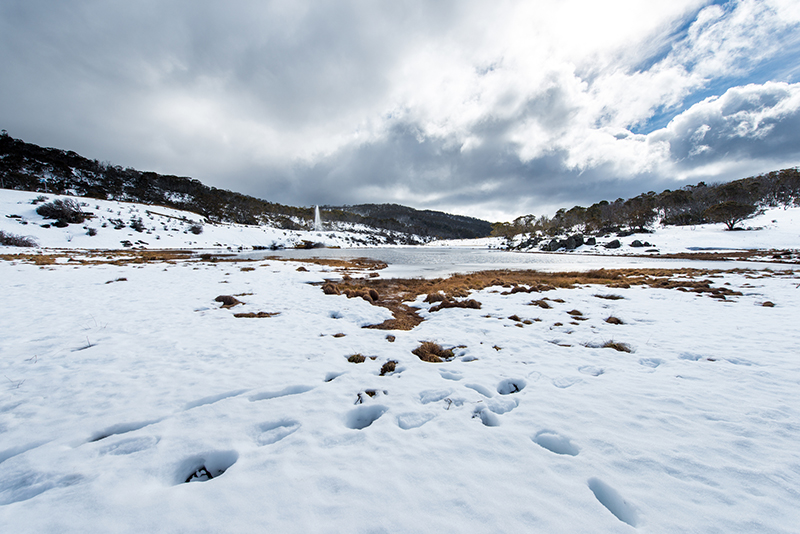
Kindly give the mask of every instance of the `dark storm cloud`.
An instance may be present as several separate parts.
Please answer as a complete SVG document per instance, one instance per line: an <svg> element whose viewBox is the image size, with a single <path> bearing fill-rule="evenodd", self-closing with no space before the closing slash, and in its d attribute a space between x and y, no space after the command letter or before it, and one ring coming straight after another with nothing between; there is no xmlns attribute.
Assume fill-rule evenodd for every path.
<svg viewBox="0 0 800 534"><path fill-rule="evenodd" d="M0 5L0 127L29 142L74 150L88 157L145 170L194 176L206 183L279 202L302 205L395 202L492 218L507 218L679 186L698 176L728 178L797 161L798 91L795 66L786 63L798 55L797 11L781 0L723 2L722 7L702 0L655 1L642 8L623 2L538 2L371 2L352 0L306 2L142 0L138 2L7 0ZM720 98L699 101L709 91ZM751 75L759 85L746 85Z"/></svg>

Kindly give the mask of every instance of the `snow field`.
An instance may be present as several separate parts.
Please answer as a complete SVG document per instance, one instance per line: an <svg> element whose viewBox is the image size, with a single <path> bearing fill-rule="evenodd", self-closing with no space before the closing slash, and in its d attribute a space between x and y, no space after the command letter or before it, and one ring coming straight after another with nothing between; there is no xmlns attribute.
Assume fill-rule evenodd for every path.
<svg viewBox="0 0 800 534"><path fill-rule="evenodd" d="M507 532L511 530L553 532L793 532L798 521L800 410L796 320L800 294L796 274L726 273L712 280L745 293L726 302L674 290L588 286L531 294L501 295L498 287L472 292L483 308L422 311L425 322L410 332L362 329L391 317L389 312L360 299L326 295L310 283L339 276L317 265L264 261L243 263L153 263L137 266L44 266L0 261L2 302L11 310L0 324L0 488L0 522L14 532L222 532ZM423 362L410 352L428 339L455 349L456 359L440 364ZM222 310L214 297L233 294L246 304ZM593 347L608 341L628 343L633 353ZM234 312L281 312L271 318L234 318ZM378 376L387 360L398 361L395 373ZM550 298L551 310L528 305L540 297ZM361 365L346 362L356 352L368 357ZM623 319L620 326L604 322L610 315Z"/></svg>
<svg viewBox="0 0 800 534"><path fill-rule="evenodd" d="M251 226L228 223L211 224L198 214L160 206L59 195L0 189L0 230L16 235L32 237L40 247L75 249L120 249L126 246L151 249L173 249L180 248L203 249L268 247L273 246L292 248L306 241L333 246L348 247L385 244L385 237L362 225L337 223L334 230L322 232L284 230L268 226ZM95 215L81 224L71 224L64 228L42 227L56 221L44 218L36 213L37 205L30 203L39 197L45 197L49 203L57 199L71 199L80 204L83 210ZM141 218L145 231L138 232L129 227L130 221ZM189 230L193 224L201 224L204 232L196 235ZM98 232L93 236L87 235L90 228ZM125 226L115 229L120 222ZM384 234L399 235L392 232Z"/></svg>

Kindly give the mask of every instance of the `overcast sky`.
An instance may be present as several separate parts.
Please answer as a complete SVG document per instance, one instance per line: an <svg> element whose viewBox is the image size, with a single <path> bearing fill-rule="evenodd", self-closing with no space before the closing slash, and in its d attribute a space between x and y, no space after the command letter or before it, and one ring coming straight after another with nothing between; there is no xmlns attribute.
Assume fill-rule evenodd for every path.
<svg viewBox="0 0 800 534"><path fill-rule="evenodd" d="M73 150L87 157L137 169L189 176L211 185L293 205L377 203L392 202L502 221L528 213L552 215L556 209L675 188L688 183L726 181L800 164L800 1L788 0L710 2L694 0L360 1L172 0L5 0L0 3L0 128L27 142Z"/></svg>

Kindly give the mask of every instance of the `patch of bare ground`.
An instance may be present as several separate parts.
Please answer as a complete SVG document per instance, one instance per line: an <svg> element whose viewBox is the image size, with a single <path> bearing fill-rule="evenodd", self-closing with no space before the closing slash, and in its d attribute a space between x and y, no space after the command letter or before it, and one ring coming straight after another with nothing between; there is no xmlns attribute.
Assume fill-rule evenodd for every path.
<svg viewBox="0 0 800 534"><path fill-rule="evenodd" d="M434 342L426 341L411 352L421 359L421 360L434 363L440 363L444 361L448 361L454 358L454 354L452 349L443 349L441 346Z"/></svg>
<svg viewBox="0 0 800 534"><path fill-rule="evenodd" d="M678 269L621 269L617 270L601 269L584 272L551 273L532 271L493 270L467 274L456 274L447 278L429 279L348 279L338 282L328 281L321 286L325 294L363 298L374 305L389 309L394 317L378 325L370 325L365 328L392 330L411 330L424 320L418 315L419 309L406 304L425 294L425 301L431 303L460 302L451 306L439 304L437 309L449 307L471 307L475 304L461 304L473 291L495 286L512 288L505 293L512 294L515 287L524 288L517 291L526 293L587 285L604 286L611 289L644 286L705 294L721 300L742 294L727 287L713 287L710 278L723 272L688 268ZM530 303L546 309L552 307L551 302L565 303L563 299L548 299L543 297ZM755 272L738 269L730 272L744 273ZM375 299L370 290L375 290L379 297ZM607 298L617 299L615 295Z"/></svg>
<svg viewBox="0 0 800 534"><path fill-rule="evenodd" d="M233 317L240 318L267 318L276 316L280 314L280 312L249 312L245 313L235 313Z"/></svg>

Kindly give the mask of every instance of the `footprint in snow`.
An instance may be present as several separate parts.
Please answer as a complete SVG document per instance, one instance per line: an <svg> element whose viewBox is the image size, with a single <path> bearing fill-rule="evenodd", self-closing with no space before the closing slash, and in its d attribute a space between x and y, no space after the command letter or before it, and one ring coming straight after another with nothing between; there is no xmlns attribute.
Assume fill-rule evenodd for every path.
<svg viewBox="0 0 800 534"><path fill-rule="evenodd" d="M596 377L604 374L604 369L598 367L592 366L583 366L578 368L578 371L582 373L587 375Z"/></svg>
<svg viewBox="0 0 800 534"><path fill-rule="evenodd" d="M154 447L161 440L157 437L153 436L144 436L122 439L103 447L99 452L104 455L126 455L138 452Z"/></svg>
<svg viewBox="0 0 800 534"><path fill-rule="evenodd" d="M640 365L654 369L660 366L663 362L663 360L656 358L644 358L639 360Z"/></svg>
<svg viewBox="0 0 800 534"><path fill-rule="evenodd" d="M527 384L525 380L520 378L513 379L507 379L500 382L497 387L497 392L502 395L507 395L517 393L523 390Z"/></svg>
<svg viewBox="0 0 800 534"><path fill-rule="evenodd" d="M587 482L590 490L593 492L598 501L618 519L636 528L638 521L636 509L613 488L601 480L596 478L590 478Z"/></svg>
<svg viewBox="0 0 800 534"><path fill-rule="evenodd" d="M463 378L461 373L457 371L439 370L440 374L442 378L449 380L458 381Z"/></svg>
<svg viewBox="0 0 800 534"><path fill-rule="evenodd" d="M575 456L579 454L579 448L570 441L567 437L563 436L556 432L551 430L542 430L535 435L532 439L535 443L549 451L557 454L564 455Z"/></svg>
<svg viewBox="0 0 800 534"><path fill-rule="evenodd" d="M258 433L256 440L259 446L273 444L283 439L297 431L300 427L300 423L295 420L286 419L286 420L267 422L260 424L257 428Z"/></svg>
<svg viewBox="0 0 800 534"><path fill-rule="evenodd" d="M368 427L381 417L388 409L388 407L380 405L362 405L348 412L345 418L345 424L348 428L360 430Z"/></svg>
<svg viewBox="0 0 800 534"><path fill-rule="evenodd" d="M490 427L495 427L500 426L500 420L498 416L490 410L487 406L483 405L484 406L478 406L474 412L472 418L479 418L484 425Z"/></svg>
<svg viewBox="0 0 800 534"><path fill-rule="evenodd" d="M552 380L553 385L558 388L565 389L570 387L577 383L581 382L581 379L574 377L561 377Z"/></svg>
<svg viewBox="0 0 800 534"><path fill-rule="evenodd" d="M493 393L487 388L481 385L477 384L465 384L465 387L472 389L485 397L489 398L493 396Z"/></svg>
<svg viewBox="0 0 800 534"><path fill-rule="evenodd" d="M314 386L297 385L295 386L290 386L279 391L258 393L249 397L250 402L265 400L304 393L314 389Z"/></svg>
<svg viewBox="0 0 800 534"><path fill-rule="evenodd" d="M238 459L238 453L234 451L215 451L204 454L188 458L181 463L176 471L175 484L195 482L204 482L218 477L227 471Z"/></svg>
<svg viewBox="0 0 800 534"><path fill-rule="evenodd" d="M123 434L136 431L161 421L161 419L157 419L155 420L151 420L139 422L127 423L122 423L108 427L104 430L95 433L86 441L91 443L100 441L115 435Z"/></svg>
<svg viewBox="0 0 800 534"><path fill-rule="evenodd" d="M402 429L407 430L420 427L434 418L436 415L423 413L404 413L397 415L397 420L398 426Z"/></svg>
<svg viewBox="0 0 800 534"><path fill-rule="evenodd" d="M222 400L241 395L249 390L244 389L240 389L205 397L189 402L184 406L184 410L188 410L202 406L216 403Z"/></svg>
<svg viewBox="0 0 800 534"><path fill-rule="evenodd" d="M12 473L6 472L0 482L0 506L28 500L41 494L51 489L70 486L80 483L84 479L80 474L62 476L26 470L24 472Z"/></svg>

